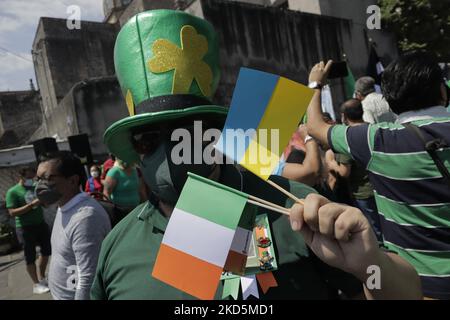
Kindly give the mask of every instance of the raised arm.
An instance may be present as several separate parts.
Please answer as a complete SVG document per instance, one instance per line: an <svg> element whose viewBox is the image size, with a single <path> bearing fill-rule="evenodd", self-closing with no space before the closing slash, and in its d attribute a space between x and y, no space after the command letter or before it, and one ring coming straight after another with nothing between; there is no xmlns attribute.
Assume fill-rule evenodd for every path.
<svg viewBox="0 0 450 320"><path fill-rule="evenodd" d="M304 160L302 164L296 163L286 163L283 171L282 176L288 179L300 182L306 184L310 186L314 186L320 176L321 166L321 161L318 144L311 138L307 138L305 144L306 151L306 155ZM300 134L300 138L304 140L307 137L308 133L304 124L299 127Z"/></svg>
<svg viewBox="0 0 450 320"><path fill-rule="evenodd" d="M351 172L351 165L349 164L338 163L335 158L335 154L332 150L328 150L326 153L326 157L325 155L327 165L330 171L332 171L339 175L339 176L343 178L347 178L350 176Z"/></svg>
<svg viewBox="0 0 450 320"><path fill-rule="evenodd" d="M323 147L328 148L328 131L331 127L331 125L326 123L323 119L322 115L321 104L321 88L316 89L307 111L307 125L308 133L318 141ZM329 71L333 62L330 60L326 65L322 62L318 63L312 69L309 78L309 83L316 82L321 86L325 85Z"/></svg>

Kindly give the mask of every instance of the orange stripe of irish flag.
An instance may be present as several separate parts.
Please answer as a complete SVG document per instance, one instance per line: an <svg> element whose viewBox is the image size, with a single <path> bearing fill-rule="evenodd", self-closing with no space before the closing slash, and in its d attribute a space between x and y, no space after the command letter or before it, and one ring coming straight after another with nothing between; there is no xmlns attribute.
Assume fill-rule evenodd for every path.
<svg viewBox="0 0 450 320"><path fill-rule="evenodd" d="M222 272L222 268L214 265L166 245L162 243L158 254L158 258L153 270L152 276L180 290L188 293L200 299L207 300L213 300L219 283Z"/></svg>

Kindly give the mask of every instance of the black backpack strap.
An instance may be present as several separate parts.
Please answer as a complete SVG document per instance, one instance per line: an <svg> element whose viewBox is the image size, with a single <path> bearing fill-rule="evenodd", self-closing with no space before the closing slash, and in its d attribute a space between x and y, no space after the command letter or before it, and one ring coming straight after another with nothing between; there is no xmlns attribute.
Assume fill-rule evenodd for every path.
<svg viewBox="0 0 450 320"><path fill-rule="evenodd" d="M437 154L436 150L443 148L448 147L447 143L442 139L435 139L428 141L425 138L419 127L416 126L410 123L406 123L402 125L404 125L408 130L416 135L422 142L425 148L425 149L432 159L440 172L447 181L450 187L450 173L442 161Z"/></svg>

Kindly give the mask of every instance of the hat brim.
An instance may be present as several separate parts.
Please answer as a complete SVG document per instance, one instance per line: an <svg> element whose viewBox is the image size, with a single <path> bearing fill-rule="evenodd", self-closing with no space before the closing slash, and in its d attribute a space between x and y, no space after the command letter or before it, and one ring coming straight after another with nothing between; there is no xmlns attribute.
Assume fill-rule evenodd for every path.
<svg viewBox="0 0 450 320"><path fill-rule="evenodd" d="M140 159L133 146L131 141L132 129L153 124L158 124L164 122L183 118L194 115L215 115L225 120L228 112L228 108L222 106L210 105L205 105L201 106L197 106L184 109L171 110L159 112L141 114L124 118L116 122L106 129L104 136L104 141L110 152L123 161L130 163L137 163Z"/></svg>

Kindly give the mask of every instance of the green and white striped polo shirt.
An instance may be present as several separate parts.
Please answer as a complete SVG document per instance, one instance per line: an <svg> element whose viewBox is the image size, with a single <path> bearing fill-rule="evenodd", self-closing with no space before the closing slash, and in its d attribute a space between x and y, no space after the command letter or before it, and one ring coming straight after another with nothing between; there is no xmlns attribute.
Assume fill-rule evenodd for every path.
<svg viewBox="0 0 450 320"><path fill-rule="evenodd" d="M378 124L368 124L352 127L337 125L331 128L328 133L329 144L335 152L349 155L367 168L370 180L375 190L375 197L381 221L385 245L407 260L415 267L421 278L425 296L440 299L450 299L450 186L442 175L416 135L408 130L403 125L394 123L380 123ZM427 140L442 138L450 145L450 116L445 118L435 118L411 122L419 127ZM439 156L446 166L450 170L450 146L438 151Z"/></svg>

